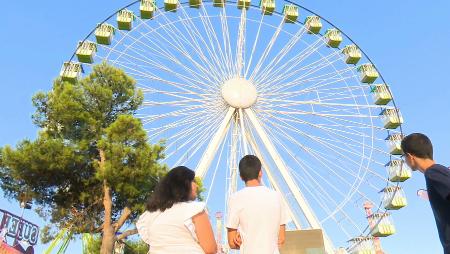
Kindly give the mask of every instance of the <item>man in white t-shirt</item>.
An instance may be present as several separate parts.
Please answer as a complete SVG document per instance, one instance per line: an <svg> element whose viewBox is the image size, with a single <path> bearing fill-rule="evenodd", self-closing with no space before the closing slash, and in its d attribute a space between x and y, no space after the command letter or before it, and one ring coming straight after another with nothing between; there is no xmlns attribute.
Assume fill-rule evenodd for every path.
<svg viewBox="0 0 450 254"><path fill-rule="evenodd" d="M284 243L285 237L285 226L290 220L287 214L280 194L266 187L261 185L262 173L260 160L255 155L246 155L239 161L239 171L241 179L245 182L246 187L230 196L229 200L227 218L228 242L231 249L240 249L242 254L270 254L279 253L278 248Z"/></svg>

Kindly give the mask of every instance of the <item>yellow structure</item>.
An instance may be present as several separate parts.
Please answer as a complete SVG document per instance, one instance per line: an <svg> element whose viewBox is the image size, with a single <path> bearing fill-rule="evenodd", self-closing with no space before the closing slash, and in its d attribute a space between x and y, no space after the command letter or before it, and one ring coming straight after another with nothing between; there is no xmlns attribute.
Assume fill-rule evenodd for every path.
<svg viewBox="0 0 450 254"><path fill-rule="evenodd" d="M383 194L383 204L386 210L397 210L402 208L406 206L407 205L407 201L404 193L401 187L397 186L390 186L383 189L384 196Z"/></svg>
<svg viewBox="0 0 450 254"><path fill-rule="evenodd" d="M65 81L74 82L79 79L83 71L83 69L80 63L70 62L64 62L60 72L60 76L64 82Z"/></svg>
<svg viewBox="0 0 450 254"><path fill-rule="evenodd" d="M373 237L357 237L350 240L351 246L350 254L376 254L376 252L373 243Z"/></svg>
<svg viewBox="0 0 450 254"><path fill-rule="evenodd" d="M121 30L126 30L128 31L132 29L132 24L135 18L133 12L125 9L123 9L119 11L117 15L117 19L118 29Z"/></svg>
<svg viewBox="0 0 450 254"><path fill-rule="evenodd" d="M225 5L225 0L213 0L213 5L214 7L218 7L223 8Z"/></svg>
<svg viewBox="0 0 450 254"><path fill-rule="evenodd" d="M84 63L93 63L94 61L94 57L97 50L97 45L93 42L89 41L85 41L83 42L79 42L77 47L76 54L79 62Z"/></svg>
<svg viewBox="0 0 450 254"><path fill-rule="evenodd" d="M96 40L98 44L109 45L111 44L112 38L115 33L115 29L112 25L105 23L103 23L98 25L95 31Z"/></svg>
<svg viewBox="0 0 450 254"><path fill-rule="evenodd" d="M394 134L390 134L386 139L390 154L395 155L402 155L401 142L404 137L402 134L398 133L392 133Z"/></svg>
<svg viewBox="0 0 450 254"><path fill-rule="evenodd" d="M283 9L283 13L285 17L285 22L288 23L295 23L297 20L299 16L299 11L297 6L289 4L285 4Z"/></svg>
<svg viewBox="0 0 450 254"><path fill-rule="evenodd" d="M305 20L305 26L309 34L318 34L320 31L322 27L322 24L319 16L307 16Z"/></svg>
<svg viewBox="0 0 450 254"><path fill-rule="evenodd" d="M251 4L251 0L238 0L238 4L237 5L238 9L244 9L242 8L249 9Z"/></svg>
<svg viewBox="0 0 450 254"><path fill-rule="evenodd" d="M400 111L398 109L392 108L387 108L382 111L381 114L380 113L384 126L384 128L389 129L395 129L400 126L403 122L403 118Z"/></svg>
<svg viewBox="0 0 450 254"><path fill-rule="evenodd" d="M325 36L326 40L328 46L332 48L338 48L343 39L340 31L334 28L332 28L327 30L324 36Z"/></svg>
<svg viewBox="0 0 450 254"><path fill-rule="evenodd" d="M164 0L164 5L165 11L167 11L176 12L176 11L178 7L178 0Z"/></svg>
<svg viewBox="0 0 450 254"><path fill-rule="evenodd" d="M154 16L155 7L155 3L154 0L141 0L140 7L140 14L142 19L152 19Z"/></svg>
<svg viewBox="0 0 450 254"><path fill-rule="evenodd" d="M272 15L274 10L275 10L276 4L275 5L275 0L261 0L260 2L260 6L263 14L266 15Z"/></svg>
<svg viewBox="0 0 450 254"><path fill-rule="evenodd" d="M197 8L197 9L201 7L202 3L202 0L189 0L189 6L192 8Z"/></svg>
<svg viewBox="0 0 450 254"><path fill-rule="evenodd" d="M389 213L375 213L368 217L368 218L370 225L374 225L371 232L372 236L377 237L384 237L389 236L395 233L395 231L396 231Z"/></svg>
<svg viewBox="0 0 450 254"><path fill-rule="evenodd" d="M389 180L392 182L403 182L411 178L412 174L411 170L406 164L403 160L393 160L386 164L387 169L388 167L389 176Z"/></svg>
<svg viewBox="0 0 450 254"><path fill-rule="evenodd" d="M365 83L372 84L379 76L379 74L376 69L372 64L368 63L367 63L358 67L358 72L360 72L361 77L360 81L363 83Z"/></svg>
<svg viewBox="0 0 450 254"><path fill-rule="evenodd" d="M374 86L373 84L372 90L371 90L373 94L374 102L377 105L387 105L393 99L389 89L387 85L385 84L375 84Z"/></svg>
<svg viewBox="0 0 450 254"><path fill-rule="evenodd" d="M361 58L362 57L362 53L359 48L355 45L348 45L343 48L342 52L346 57L346 63L349 64L357 64Z"/></svg>

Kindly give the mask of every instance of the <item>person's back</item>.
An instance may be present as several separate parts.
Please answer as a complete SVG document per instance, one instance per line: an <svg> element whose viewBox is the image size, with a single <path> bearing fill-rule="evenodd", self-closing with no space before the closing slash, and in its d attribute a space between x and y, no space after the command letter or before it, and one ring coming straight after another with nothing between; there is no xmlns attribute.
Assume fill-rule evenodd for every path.
<svg viewBox="0 0 450 254"><path fill-rule="evenodd" d="M154 254L181 253L195 253L202 254L204 253L198 242L194 229L195 229L191 218L195 215L201 213L205 208L205 204L200 202L179 202L163 212L158 211L152 212L148 211L141 215L137 224L138 229L142 239L151 246L149 253Z"/></svg>
<svg viewBox="0 0 450 254"><path fill-rule="evenodd" d="M450 170L442 165L436 164L433 158L433 147L431 141L426 135L419 133L414 133L405 137L402 141L401 145L404 155L406 164L414 171L419 171L424 173L427 186L428 195L435 219L440 239L444 250L444 254L450 254Z"/></svg>
<svg viewBox="0 0 450 254"><path fill-rule="evenodd" d="M217 253L217 246L214 238L214 234L205 207L205 203L193 201L197 198L198 185L195 182L195 172L184 166L172 168L159 182L147 203L146 210L139 218L136 225L140 238L150 246L149 254L213 254Z"/></svg>
<svg viewBox="0 0 450 254"><path fill-rule="evenodd" d="M261 163L257 157L252 155L245 155L239 163L239 171L241 178L245 183L246 187L230 196L228 203L227 223L226 226L228 230L228 242L231 248L241 250L241 254L270 254L279 253L278 246L284 243L285 226L289 219L286 214L281 196L276 192L261 185L262 174Z"/></svg>
<svg viewBox="0 0 450 254"><path fill-rule="evenodd" d="M230 209L229 216L237 215L229 220L227 227L236 229L239 225L239 231L242 238L241 253L273 254L278 248L278 235L280 227L284 222L282 223L282 202L278 193L263 186L256 186L254 187L247 187L237 192L230 197L229 205Z"/></svg>
<svg viewBox="0 0 450 254"><path fill-rule="evenodd" d="M425 176L427 186L427 190L430 202L435 218L440 239L445 251L445 254L450 254L450 169L444 166L438 164L434 164L434 165L427 169L424 174Z"/></svg>

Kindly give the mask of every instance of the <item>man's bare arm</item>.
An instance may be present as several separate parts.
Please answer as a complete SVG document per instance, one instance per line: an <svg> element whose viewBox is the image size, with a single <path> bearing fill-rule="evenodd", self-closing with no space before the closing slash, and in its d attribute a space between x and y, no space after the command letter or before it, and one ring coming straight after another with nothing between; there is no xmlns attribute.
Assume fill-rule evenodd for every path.
<svg viewBox="0 0 450 254"><path fill-rule="evenodd" d="M240 249L240 246L242 242L241 239L239 232L235 229L227 228L227 233L228 243L231 249Z"/></svg>

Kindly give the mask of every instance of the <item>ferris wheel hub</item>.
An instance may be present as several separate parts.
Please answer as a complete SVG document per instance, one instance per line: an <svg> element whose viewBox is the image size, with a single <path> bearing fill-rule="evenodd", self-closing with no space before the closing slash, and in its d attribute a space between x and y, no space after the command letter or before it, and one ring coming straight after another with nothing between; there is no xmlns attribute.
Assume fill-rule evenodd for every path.
<svg viewBox="0 0 450 254"><path fill-rule="evenodd" d="M237 77L239 78L233 78L227 81L222 85L221 92L223 99L231 106L235 108L243 108L243 109L251 107L257 100L257 93L255 85L249 81L244 78Z"/></svg>

